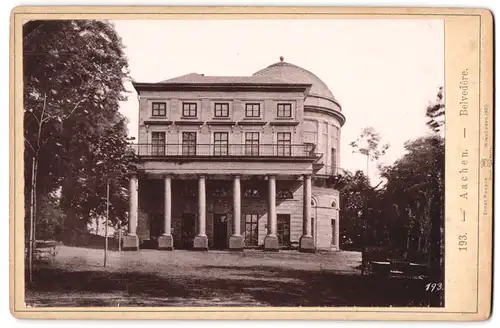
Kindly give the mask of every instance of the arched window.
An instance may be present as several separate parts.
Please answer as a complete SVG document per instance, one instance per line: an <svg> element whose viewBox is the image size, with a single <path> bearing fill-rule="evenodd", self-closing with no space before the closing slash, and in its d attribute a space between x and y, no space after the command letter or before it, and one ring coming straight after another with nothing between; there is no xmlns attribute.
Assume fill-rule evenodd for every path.
<svg viewBox="0 0 500 328"><path fill-rule="evenodd" d="M331 204L331 205L333 208L337 208L337 203L335 199L334 199Z"/></svg>
<svg viewBox="0 0 500 328"><path fill-rule="evenodd" d="M316 206L316 201L313 197L311 200L311 204L312 206Z"/></svg>

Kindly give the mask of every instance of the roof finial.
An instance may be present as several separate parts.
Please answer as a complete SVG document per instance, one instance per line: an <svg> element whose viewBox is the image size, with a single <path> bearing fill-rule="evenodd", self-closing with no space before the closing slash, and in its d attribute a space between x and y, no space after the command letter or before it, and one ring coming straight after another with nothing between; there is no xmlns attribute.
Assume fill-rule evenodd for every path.
<svg viewBox="0 0 500 328"><path fill-rule="evenodd" d="M283 62L284 61L284 57L282 56L280 56L280 62Z"/></svg>

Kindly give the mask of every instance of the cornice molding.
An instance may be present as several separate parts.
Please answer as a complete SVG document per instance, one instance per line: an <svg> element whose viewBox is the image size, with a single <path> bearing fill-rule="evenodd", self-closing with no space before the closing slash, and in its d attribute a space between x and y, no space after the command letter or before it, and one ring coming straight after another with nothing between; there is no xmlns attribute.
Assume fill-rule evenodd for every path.
<svg viewBox="0 0 500 328"><path fill-rule="evenodd" d="M345 124L346 119L344 115L340 112L327 108L320 106L311 105L308 105L304 106L304 112L313 112L317 113L324 114L335 117L339 120L341 127Z"/></svg>
<svg viewBox="0 0 500 328"><path fill-rule="evenodd" d="M133 86L140 96L141 91L238 91L271 92L299 92L307 94L311 86L310 84L305 84L295 83L291 84L281 83L254 84L236 83L177 83L152 83L132 82Z"/></svg>

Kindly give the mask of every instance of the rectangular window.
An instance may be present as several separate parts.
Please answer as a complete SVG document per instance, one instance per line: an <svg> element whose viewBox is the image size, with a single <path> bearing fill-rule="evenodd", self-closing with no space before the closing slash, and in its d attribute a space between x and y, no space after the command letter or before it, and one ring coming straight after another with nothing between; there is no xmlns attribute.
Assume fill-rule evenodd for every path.
<svg viewBox="0 0 500 328"><path fill-rule="evenodd" d="M260 198L261 196L261 194L260 189L256 188L246 188L243 193L243 197L246 198Z"/></svg>
<svg viewBox="0 0 500 328"><path fill-rule="evenodd" d="M179 190L178 193L181 198L193 198L197 197L198 188L197 184L190 181L185 180Z"/></svg>
<svg viewBox="0 0 500 328"><path fill-rule="evenodd" d="M315 221L314 223L315 219L313 218L311 218L311 233L314 241L315 237Z"/></svg>
<svg viewBox="0 0 500 328"><path fill-rule="evenodd" d="M185 102L187 103L183 103L183 109L182 116L185 117L197 117L197 103L191 103Z"/></svg>
<svg viewBox="0 0 500 328"><path fill-rule="evenodd" d="M336 150L335 148L331 148L331 174L334 175L336 174L337 170L337 161L336 163L337 155Z"/></svg>
<svg viewBox="0 0 500 328"><path fill-rule="evenodd" d="M165 155L165 147L166 143L165 140L166 140L165 136L166 136L165 132L152 132L152 151L151 155L156 156L161 156Z"/></svg>
<svg viewBox="0 0 500 328"><path fill-rule="evenodd" d="M164 102L153 102L152 105L152 116L166 116L166 103Z"/></svg>
<svg viewBox="0 0 500 328"><path fill-rule="evenodd" d="M257 132L246 132L245 135L245 155L248 156L258 156L259 154L259 133Z"/></svg>
<svg viewBox="0 0 500 328"><path fill-rule="evenodd" d="M248 117L260 117L260 104L258 103L247 103L245 106L245 116Z"/></svg>
<svg viewBox="0 0 500 328"><path fill-rule="evenodd" d="M191 156L197 155L196 154L196 132L183 132L182 137L182 155Z"/></svg>
<svg viewBox="0 0 500 328"><path fill-rule="evenodd" d="M285 103L281 103L277 105L277 117L291 117L291 104Z"/></svg>
<svg viewBox="0 0 500 328"><path fill-rule="evenodd" d="M245 214L245 245L248 246L258 246L258 215L256 214Z"/></svg>
<svg viewBox="0 0 500 328"><path fill-rule="evenodd" d="M228 132L215 132L214 135L214 155L217 156L227 156L228 154Z"/></svg>
<svg viewBox="0 0 500 328"><path fill-rule="evenodd" d="M277 214L277 229L278 245L284 247L290 247L290 215L288 214Z"/></svg>
<svg viewBox="0 0 500 328"><path fill-rule="evenodd" d="M331 222L332 232L332 236L331 245L337 245L337 238L336 224L335 219L332 219Z"/></svg>
<svg viewBox="0 0 500 328"><path fill-rule="evenodd" d="M277 155L280 156L291 156L291 133L287 132L278 132L277 135Z"/></svg>
<svg viewBox="0 0 500 328"><path fill-rule="evenodd" d="M215 103L214 106L214 116L217 117L229 117L229 104L227 103Z"/></svg>
<svg viewBox="0 0 500 328"><path fill-rule="evenodd" d="M276 193L276 199L282 200L289 199L293 199L293 193L291 190L287 189L280 188L282 189L278 189Z"/></svg>

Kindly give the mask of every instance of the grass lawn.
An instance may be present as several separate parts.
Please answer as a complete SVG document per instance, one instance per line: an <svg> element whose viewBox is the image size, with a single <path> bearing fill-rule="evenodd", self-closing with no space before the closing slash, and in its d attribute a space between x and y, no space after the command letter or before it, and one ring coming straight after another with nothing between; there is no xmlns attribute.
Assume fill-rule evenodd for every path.
<svg viewBox="0 0 500 328"><path fill-rule="evenodd" d="M361 254L357 252L339 252L320 254L305 254L294 251L282 251L278 253L269 253L256 250L246 250L240 254L220 251L199 252L178 250L174 251L141 250L137 252L109 252L107 267L103 267L103 250L62 246L52 263L37 266L35 274L35 284L26 290L26 304L32 306L421 306L425 304L425 282L406 279L380 279L362 276L357 268L361 262Z"/></svg>

